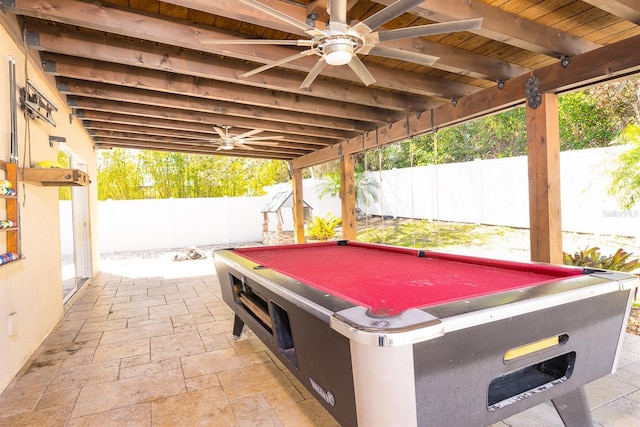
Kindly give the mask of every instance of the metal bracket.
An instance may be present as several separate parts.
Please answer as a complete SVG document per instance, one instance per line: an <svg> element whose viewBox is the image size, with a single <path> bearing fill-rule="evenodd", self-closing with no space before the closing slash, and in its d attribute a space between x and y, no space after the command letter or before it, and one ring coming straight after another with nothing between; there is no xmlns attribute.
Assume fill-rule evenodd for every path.
<svg viewBox="0 0 640 427"><path fill-rule="evenodd" d="M529 108L536 109L541 105L542 101L541 95L539 91L539 80L536 76L532 76L528 78L525 87L525 94Z"/></svg>
<svg viewBox="0 0 640 427"><path fill-rule="evenodd" d="M25 43L29 46L35 47L39 47L40 45L40 34L37 32L29 31L25 31L24 35L24 39Z"/></svg>
<svg viewBox="0 0 640 427"><path fill-rule="evenodd" d="M54 142L62 143L66 143L66 139L65 137L53 136L49 136L49 143L50 147L52 147L54 146Z"/></svg>
<svg viewBox="0 0 640 427"><path fill-rule="evenodd" d="M20 98L21 107L32 119L39 118L56 127L56 124L52 117L52 113L59 110L52 101L51 101L28 80L26 86L20 89L21 100Z"/></svg>
<svg viewBox="0 0 640 427"><path fill-rule="evenodd" d="M570 65L571 61L571 57L568 55L564 55L560 57L561 65L563 68L567 68Z"/></svg>
<svg viewBox="0 0 640 427"><path fill-rule="evenodd" d="M42 70L48 73L55 73L57 69L57 63L54 61L47 60L43 60L42 63Z"/></svg>
<svg viewBox="0 0 640 427"><path fill-rule="evenodd" d="M316 21L318 16L316 12L312 12L314 13L309 14L306 19L306 24L310 26L315 28L316 26Z"/></svg>

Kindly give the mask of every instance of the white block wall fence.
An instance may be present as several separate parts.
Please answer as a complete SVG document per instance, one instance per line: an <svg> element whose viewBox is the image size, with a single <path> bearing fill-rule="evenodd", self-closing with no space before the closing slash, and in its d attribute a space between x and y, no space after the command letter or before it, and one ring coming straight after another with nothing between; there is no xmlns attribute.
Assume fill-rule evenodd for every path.
<svg viewBox="0 0 640 427"><path fill-rule="evenodd" d="M527 159L525 155L503 159L481 160L472 162L420 167L371 173L371 177L380 183L380 197L378 202L361 208L370 214L416 218L529 228ZM561 179L561 203L562 227L564 231L636 237L640 237L640 205L628 211L621 210L613 196L607 195L611 172L616 166L616 158L628 147L617 146L612 147L564 152L560 155Z"/></svg>
<svg viewBox="0 0 640 427"><path fill-rule="evenodd" d="M359 208L370 214L519 227L529 228L527 162L525 156L509 158L402 169L371 173L371 177L381 182L378 202ZM139 200L129 201L103 201L99 203L100 253L107 253L255 242L262 241L263 208L274 193L291 190L289 183L266 188L268 196L228 198ZM562 224L565 231L640 237L640 205L629 211L621 211L613 197L607 194L610 172L615 166L615 160L625 147L612 147L565 152L561 153ZM304 199L313 209L313 215L324 216L328 213L341 217L340 199L327 197L318 200L315 180L309 179L304 182ZM284 229L292 229L292 214L283 211ZM61 202L61 216L68 212L67 202ZM270 223L274 228L276 223L274 218Z"/></svg>

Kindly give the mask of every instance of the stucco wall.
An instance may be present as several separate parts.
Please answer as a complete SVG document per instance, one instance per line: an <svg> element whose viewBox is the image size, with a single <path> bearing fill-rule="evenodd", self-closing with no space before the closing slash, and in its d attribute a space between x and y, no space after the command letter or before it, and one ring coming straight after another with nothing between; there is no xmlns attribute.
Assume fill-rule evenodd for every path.
<svg viewBox="0 0 640 427"><path fill-rule="evenodd" d="M0 392L6 387L16 373L63 316L59 216L57 187L42 187L20 182L18 186L21 221L21 250L25 259L0 266ZM26 72L24 51L20 39L20 30L14 17L0 15L0 101L0 160L9 161L10 151L9 56L16 60L17 87L24 87L27 78L59 108L53 115L56 127L44 121L29 119L28 123L20 110L18 116L19 167L42 160L56 160L58 146L50 147L49 136L60 136L66 138L69 148L87 163L89 176L95 177L96 165L92 144L87 134L76 120L69 121L70 111L65 108L65 100L58 97L53 88L53 80L39 72L39 68L34 59L28 60ZM90 203L89 210L91 214L98 212L95 183L89 187ZM9 337L7 327L9 314L14 312L14 335ZM91 235L97 236L95 229L98 220L91 220ZM92 259L98 261L97 246L93 244ZM99 271L95 263L92 271Z"/></svg>

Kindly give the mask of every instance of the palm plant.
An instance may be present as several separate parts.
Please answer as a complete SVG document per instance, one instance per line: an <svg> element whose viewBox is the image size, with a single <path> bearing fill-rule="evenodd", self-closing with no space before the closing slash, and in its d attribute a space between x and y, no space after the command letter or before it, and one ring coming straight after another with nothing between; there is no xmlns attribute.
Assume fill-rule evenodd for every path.
<svg viewBox="0 0 640 427"><path fill-rule="evenodd" d="M371 178L363 172L355 171L355 194L356 204L365 204L369 198L375 203L378 199L379 183ZM334 171L324 176L317 188L317 193L319 198L326 196L340 197L341 179L339 171Z"/></svg>

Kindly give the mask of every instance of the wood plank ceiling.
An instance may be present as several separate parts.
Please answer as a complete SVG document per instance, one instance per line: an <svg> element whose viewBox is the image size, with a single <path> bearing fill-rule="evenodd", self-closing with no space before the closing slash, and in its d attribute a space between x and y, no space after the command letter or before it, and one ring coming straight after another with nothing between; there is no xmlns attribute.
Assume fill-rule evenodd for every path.
<svg viewBox="0 0 640 427"><path fill-rule="evenodd" d="M372 54L358 56L376 81L366 86L348 66L326 66L308 88L299 87L319 59L316 55L304 56L249 76L242 75L260 66L301 53L309 48L285 45L217 44L212 40L251 39L311 39L304 29L238 0L104 0L100 2L77 0L0 0L0 10L23 26L27 47L40 58L44 71L55 77L56 85L99 148L119 147L294 160L301 166L316 163L339 154L343 148L387 143L434 128L433 113L445 109L453 119L441 120L442 126L524 102L523 78L558 66L562 58L584 58L570 83L548 85L552 90L569 89L588 83L639 71L637 48L640 44L640 0L436 0L420 2L374 31L483 17L480 29L389 41L379 46L402 50L404 59L419 53L412 61L392 59ZM259 0L263 4L317 28L326 28L328 0ZM346 0L348 25L363 21L396 0ZM225 151L209 141L221 138L214 126L236 135L255 130L250 136L272 140L267 146L261 140ZM606 46L614 47L615 57L628 61L623 64L599 63ZM438 57L432 65L418 64L426 55ZM506 87L517 80L518 88L497 92L498 83ZM454 105L464 105L456 114Z"/></svg>

